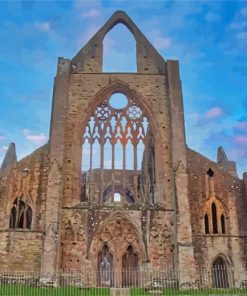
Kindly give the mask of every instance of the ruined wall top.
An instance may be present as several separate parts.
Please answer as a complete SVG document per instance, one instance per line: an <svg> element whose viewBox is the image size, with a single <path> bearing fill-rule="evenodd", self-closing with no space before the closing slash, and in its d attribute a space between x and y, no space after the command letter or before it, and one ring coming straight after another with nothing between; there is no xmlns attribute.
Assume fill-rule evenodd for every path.
<svg viewBox="0 0 247 296"><path fill-rule="evenodd" d="M15 143L11 143L8 148L5 155L4 159L0 168L2 170L3 170L8 167L16 163L17 162L17 158L16 151Z"/></svg>
<svg viewBox="0 0 247 296"><path fill-rule="evenodd" d="M130 31L133 35L136 41L137 73L146 74L165 74L165 61L162 57L134 23L125 12L121 11L116 11L105 24L89 41L76 55L71 62L71 72L74 73L98 73L102 72L103 41L106 34L115 26L120 23L126 26Z"/></svg>

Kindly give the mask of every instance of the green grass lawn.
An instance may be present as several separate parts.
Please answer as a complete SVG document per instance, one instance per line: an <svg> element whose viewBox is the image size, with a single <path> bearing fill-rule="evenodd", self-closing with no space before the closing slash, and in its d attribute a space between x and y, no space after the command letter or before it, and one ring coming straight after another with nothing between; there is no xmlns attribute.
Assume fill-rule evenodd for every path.
<svg viewBox="0 0 247 296"><path fill-rule="evenodd" d="M13 286L8 285L4 286L0 286L0 296L109 296L110 294L110 289L108 288L100 288L80 289L75 287L57 288L36 288L24 286Z"/></svg>
<svg viewBox="0 0 247 296"><path fill-rule="evenodd" d="M96 288L82 289L74 287L54 288L37 288L25 286L17 285L0 285L0 296L110 296L110 288ZM171 296L188 296L192 295L203 296L226 295L247 295L247 289L230 289L226 290L222 289L198 290L176 290L166 289L162 293L156 295ZM156 294L151 294L144 290L145 289L130 288L129 296L147 296L154 295Z"/></svg>
<svg viewBox="0 0 247 296"><path fill-rule="evenodd" d="M195 295L200 296L204 296L223 295L229 295L227 296L236 295L243 295L247 296L247 289L217 289L197 290L176 290L166 289L165 291L164 289L162 294L157 294L158 295L177 296L186 296L184 295L191 296ZM147 292L143 289L131 289L130 294L132 296L146 296L155 295L155 294L151 294Z"/></svg>

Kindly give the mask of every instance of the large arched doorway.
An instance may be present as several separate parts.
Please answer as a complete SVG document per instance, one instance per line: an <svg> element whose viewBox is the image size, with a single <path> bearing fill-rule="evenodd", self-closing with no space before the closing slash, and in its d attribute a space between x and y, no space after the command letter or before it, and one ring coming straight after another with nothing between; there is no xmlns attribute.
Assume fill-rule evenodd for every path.
<svg viewBox="0 0 247 296"><path fill-rule="evenodd" d="M122 262L122 283L123 287L138 286L138 261L139 261L138 257L134 252L133 248L130 244L127 248L127 252L123 255Z"/></svg>
<svg viewBox="0 0 247 296"><path fill-rule="evenodd" d="M214 260L212 268L212 286L215 288L227 288L229 287L228 274L228 269L225 260L220 256L219 256Z"/></svg>
<svg viewBox="0 0 247 296"><path fill-rule="evenodd" d="M114 284L114 263L113 256L110 251L108 246L105 244L102 249L98 256L98 285L101 287L112 287Z"/></svg>

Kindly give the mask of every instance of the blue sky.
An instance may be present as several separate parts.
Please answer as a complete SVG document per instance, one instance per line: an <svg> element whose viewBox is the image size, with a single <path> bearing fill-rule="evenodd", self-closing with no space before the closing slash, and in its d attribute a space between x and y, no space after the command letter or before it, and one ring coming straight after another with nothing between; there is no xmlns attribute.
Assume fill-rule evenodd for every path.
<svg viewBox="0 0 247 296"><path fill-rule="evenodd" d="M49 130L53 81L58 56L72 58L76 53L117 9L125 10L162 55L165 59L179 59L183 89L187 142L188 146L215 161L218 145L223 145L229 159L237 161L239 176L247 169L247 2L229 1L94 1L0 1L0 143L0 163L10 142L16 142L19 160L47 141ZM127 71L135 69L134 43L133 38L126 28L119 25L109 32L104 42L104 68L108 71Z"/></svg>

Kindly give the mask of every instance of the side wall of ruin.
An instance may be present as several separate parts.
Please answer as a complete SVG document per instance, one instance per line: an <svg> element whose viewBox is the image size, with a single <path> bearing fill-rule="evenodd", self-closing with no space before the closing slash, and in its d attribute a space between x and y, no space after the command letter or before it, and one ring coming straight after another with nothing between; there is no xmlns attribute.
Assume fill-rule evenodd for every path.
<svg viewBox="0 0 247 296"><path fill-rule="evenodd" d="M193 242L195 253L196 264L211 270L213 262L219 255L223 257L228 265L236 268L236 281L238 285L246 277L246 267L247 259L246 255L247 229L246 221L247 217L246 210L247 203L243 181L220 168L218 164L210 160L198 153L190 149L187 149L188 168L189 180L189 199L192 224ZM212 233L212 223L209 218L209 223L210 233L205 234L205 226L204 215L212 210L207 208L207 204L210 204L210 199L216 204L218 213L218 226L219 234ZM221 233L219 216L221 208L225 215L225 234ZM210 168L215 174L211 177L206 173Z"/></svg>
<svg viewBox="0 0 247 296"><path fill-rule="evenodd" d="M0 264L1 268L7 268L30 269L39 270L41 266L43 235L45 220L46 183L49 169L48 154L48 146L46 145L37 150L22 160L0 172L0 234ZM22 196L32 208L32 222L31 229L10 229L9 226L11 208L15 199Z"/></svg>

